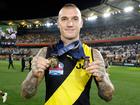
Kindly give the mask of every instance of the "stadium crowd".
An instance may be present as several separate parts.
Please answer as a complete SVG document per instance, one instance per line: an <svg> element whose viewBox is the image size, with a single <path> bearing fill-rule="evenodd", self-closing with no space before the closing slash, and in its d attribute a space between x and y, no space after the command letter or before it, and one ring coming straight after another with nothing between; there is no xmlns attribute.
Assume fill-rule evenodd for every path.
<svg viewBox="0 0 140 105"><path fill-rule="evenodd" d="M140 32L139 28L140 30L140 25L138 24L126 24L124 25L120 24L116 24L114 25L101 26L99 27L87 28L83 29L82 34L82 40L90 41L95 39L98 40L105 39L109 39L121 37L136 36L140 36Z"/></svg>
<svg viewBox="0 0 140 105"><path fill-rule="evenodd" d="M17 40L16 43L49 43L56 42L58 38L56 38L58 37L54 35L40 34L27 34L25 35L20 35Z"/></svg>
<svg viewBox="0 0 140 105"><path fill-rule="evenodd" d="M109 39L121 37L136 36L140 36L140 25L138 23L134 24L128 23L126 24L121 23L117 24L104 26L92 27L83 28L81 32L81 40L84 41L92 41L96 39L96 40ZM57 36L56 33L60 33L56 31L58 30L56 30L55 34L51 33L52 34L48 33L50 34L46 33L44 33L44 29L42 30L35 30L35 32L31 31L34 33L27 33L22 35L18 35L17 33L17 42L15 43L50 43L58 41L60 39L59 34Z"/></svg>
<svg viewBox="0 0 140 105"><path fill-rule="evenodd" d="M111 46L98 47L98 48L101 52L106 54L108 59L109 64L113 64L124 65L128 64L129 66L129 64L137 66L140 66L140 44L136 43L136 44L125 45Z"/></svg>

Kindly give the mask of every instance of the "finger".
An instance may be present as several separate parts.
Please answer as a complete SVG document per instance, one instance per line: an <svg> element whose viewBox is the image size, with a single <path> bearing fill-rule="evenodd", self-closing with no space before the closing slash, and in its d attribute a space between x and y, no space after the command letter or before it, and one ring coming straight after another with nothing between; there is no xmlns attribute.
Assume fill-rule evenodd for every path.
<svg viewBox="0 0 140 105"><path fill-rule="evenodd" d="M99 66L97 65L92 65L86 68L87 72L88 71L96 69L99 69Z"/></svg>
<svg viewBox="0 0 140 105"><path fill-rule="evenodd" d="M46 70L47 67L49 67L49 64L42 63L38 63L34 62L32 64L32 70L36 70L41 69Z"/></svg>
<svg viewBox="0 0 140 105"><path fill-rule="evenodd" d="M43 61L42 61L39 63L38 64L42 65L47 68L50 66L50 61L46 59Z"/></svg>
<svg viewBox="0 0 140 105"><path fill-rule="evenodd" d="M103 74L101 72L95 71L93 72L92 73L93 76L101 77Z"/></svg>
<svg viewBox="0 0 140 105"><path fill-rule="evenodd" d="M103 71L105 70L105 67L104 62L98 61L97 62L93 62L89 64L89 67L92 67L89 69L94 69L95 68L100 70Z"/></svg>
<svg viewBox="0 0 140 105"><path fill-rule="evenodd" d="M35 57L32 62L32 64L36 65L35 64L43 65L47 67L50 65L50 61L49 60L42 57Z"/></svg>
<svg viewBox="0 0 140 105"><path fill-rule="evenodd" d="M44 65L37 65L37 68L43 70L47 69L46 68L46 66Z"/></svg>
<svg viewBox="0 0 140 105"><path fill-rule="evenodd" d="M40 57L38 57L38 61L37 59L36 63L39 64L45 65L50 63L50 61L44 58Z"/></svg>
<svg viewBox="0 0 140 105"><path fill-rule="evenodd" d="M36 57L40 56L45 58L46 57L47 47L43 47L45 48L40 49L36 56L38 56Z"/></svg>
<svg viewBox="0 0 140 105"><path fill-rule="evenodd" d="M86 71L90 74L92 74L98 72L98 70L96 69L92 70L94 69Z"/></svg>
<svg viewBox="0 0 140 105"><path fill-rule="evenodd" d="M103 63L104 62L98 60L90 63L89 62L89 66L94 65L99 65Z"/></svg>
<svg viewBox="0 0 140 105"><path fill-rule="evenodd" d="M97 61L95 62L91 62L87 68L87 70L95 69L99 69L101 66L101 61Z"/></svg>
<svg viewBox="0 0 140 105"><path fill-rule="evenodd" d="M89 71L88 72L88 73L94 76L100 78L98 79L102 79L104 75L104 73L103 73L98 70L91 70Z"/></svg>

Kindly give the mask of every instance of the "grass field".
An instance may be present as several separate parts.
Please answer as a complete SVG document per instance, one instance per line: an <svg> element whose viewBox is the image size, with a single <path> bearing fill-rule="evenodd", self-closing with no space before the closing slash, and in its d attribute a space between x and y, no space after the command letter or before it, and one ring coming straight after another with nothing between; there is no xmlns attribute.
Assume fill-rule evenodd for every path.
<svg viewBox="0 0 140 105"><path fill-rule="evenodd" d="M110 69L110 77L115 87L115 93L111 102L106 102L100 99L97 94L97 89L94 82L93 82L92 86L91 95L91 105L140 105L140 67L134 68L136 67L127 67L115 66L111 66ZM7 103L2 103L2 99L0 97L0 105L43 105L44 102L45 90L44 82L43 81L39 87L38 92L32 99L27 100L22 98L20 95L21 84L28 72L28 70L26 70L23 72L21 72L20 68L21 70L20 62L16 61L14 63L15 67L14 71L12 68L8 70L8 62L6 61L0 61L0 90L2 90L8 92L8 98L6 102Z"/></svg>

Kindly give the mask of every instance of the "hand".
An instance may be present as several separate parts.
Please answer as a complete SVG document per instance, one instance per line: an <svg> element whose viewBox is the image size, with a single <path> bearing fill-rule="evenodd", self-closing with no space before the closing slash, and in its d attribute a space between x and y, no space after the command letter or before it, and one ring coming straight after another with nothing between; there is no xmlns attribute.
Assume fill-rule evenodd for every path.
<svg viewBox="0 0 140 105"><path fill-rule="evenodd" d="M88 73L94 76L95 76L96 80L98 81L102 81L103 80L105 75L106 75L104 63L102 61L96 60L98 61L95 61L91 63L89 63L88 67L86 69Z"/></svg>
<svg viewBox="0 0 140 105"><path fill-rule="evenodd" d="M35 77L40 77L44 75L44 71L50 66L50 61L44 58L39 56L35 56L32 61L32 72Z"/></svg>

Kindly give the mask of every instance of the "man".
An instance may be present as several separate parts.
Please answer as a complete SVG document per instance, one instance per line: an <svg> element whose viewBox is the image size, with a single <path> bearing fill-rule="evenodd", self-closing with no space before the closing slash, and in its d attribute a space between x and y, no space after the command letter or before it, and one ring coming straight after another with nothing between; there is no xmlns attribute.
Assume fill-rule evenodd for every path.
<svg viewBox="0 0 140 105"><path fill-rule="evenodd" d="M0 96L2 97L3 101L3 103L5 103L7 99L7 93L0 90Z"/></svg>
<svg viewBox="0 0 140 105"><path fill-rule="evenodd" d="M22 68L21 66L21 72L23 72L25 68L25 56L23 55L21 59L21 64Z"/></svg>
<svg viewBox="0 0 140 105"><path fill-rule="evenodd" d="M9 54L8 60L9 62L8 68L9 70L11 65L14 70L13 59L13 54Z"/></svg>
<svg viewBox="0 0 140 105"><path fill-rule="evenodd" d="M32 63L31 64L32 58L32 56L30 56L29 59L29 71L31 71L31 67Z"/></svg>
<svg viewBox="0 0 140 105"><path fill-rule="evenodd" d="M103 59L99 51L95 49L92 49L86 45L81 43L79 39L80 28L81 29L83 25L83 23L80 10L73 4L67 4L59 11L58 20L58 27L60 30L61 35L61 39L57 44L50 48L42 48L34 58L33 56L32 65L32 69L22 84L22 89L21 93L23 97L28 98L30 98L36 94L38 86L43 78L45 77L46 87L46 92L45 105L90 105L89 99L90 99L89 95L91 83L93 77L96 82L98 89L99 96L106 101L111 101L114 90L113 84L111 82L105 70L105 67Z"/></svg>

